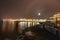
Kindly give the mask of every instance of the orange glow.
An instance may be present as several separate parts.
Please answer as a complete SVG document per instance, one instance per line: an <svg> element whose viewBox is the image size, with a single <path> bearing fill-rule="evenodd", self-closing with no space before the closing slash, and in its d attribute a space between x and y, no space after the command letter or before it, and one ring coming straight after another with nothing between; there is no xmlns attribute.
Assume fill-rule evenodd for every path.
<svg viewBox="0 0 60 40"><path fill-rule="evenodd" d="M36 19L3 19L3 24L2 31L6 32L5 31L7 30L9 32L13 31L15 28L15 23L16 25L15 21L19 21L18 26L18 31L21 32L22 32L22 29L32 26L36 25L37 22L41 20L39 19L40 20ZM24 28L21 27L25 26L24 27Z"/></svg>
<svg viewBox="0 0 60 40"><path fill-rule="evenodd" d="M27 21L32 21L32 19L27 19Z"/></svg>
<svg viewBox="0 0 60 40"><path fill-rule="evenodd" d="M58 12L51 17L49 17L54 19L52 20L56 20L57 17L57 20L60 20L60 12Z"/></svg>
<svg viewBox="0 0 60 40"><path fill-rule="evenodd" d="M6 25L6 21L4 21L2 27L2 31L5 32Z"/></svg>
<svg viewBox="0 0 60 40"><path fill-rule="evenodd" d="M30 27L30 22L28 22L28 27Z"/></svg>
<svg viewBox="0 0 60 40"><path fill-rule="evenodd" d="M18 25L19 27L18 28L18 32L21 33L22 33L22 23L21 21Z"/></svg>

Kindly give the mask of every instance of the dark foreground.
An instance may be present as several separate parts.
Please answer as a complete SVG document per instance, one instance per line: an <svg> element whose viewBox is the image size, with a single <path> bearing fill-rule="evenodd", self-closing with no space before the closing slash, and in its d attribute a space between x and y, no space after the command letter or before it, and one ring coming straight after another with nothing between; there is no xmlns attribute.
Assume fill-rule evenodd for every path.
<svg viewBox="0 0 60 40"><path fill-rule="evenodd" d="M43 29L36 27L33 27L26 29L22 32L24 33L12 32L14 33L0 33L0 40L59 40L56 36L50 33L44 29Z"/></svg>

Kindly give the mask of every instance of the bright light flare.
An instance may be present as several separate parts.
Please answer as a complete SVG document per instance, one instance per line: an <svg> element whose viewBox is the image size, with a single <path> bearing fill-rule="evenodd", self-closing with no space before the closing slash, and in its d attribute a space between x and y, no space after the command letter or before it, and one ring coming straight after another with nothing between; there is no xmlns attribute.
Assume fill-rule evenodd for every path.
<svg viewBox="0 0 60 40"><path fill-rule="evenodd" d="M40 19L39 22L46 22L46 19Z"/></svg>
<svg viewBox="0 0 60 40"><path fill-rule="evenodd" d="M38 16L42 15L40 14L42 13L38 13Z"/></svg>
<svg viewBox="0 0 60 40"><path fill-rule="evenodd" d="M38 22L35 24L39 25L41 23Z"/></svg>

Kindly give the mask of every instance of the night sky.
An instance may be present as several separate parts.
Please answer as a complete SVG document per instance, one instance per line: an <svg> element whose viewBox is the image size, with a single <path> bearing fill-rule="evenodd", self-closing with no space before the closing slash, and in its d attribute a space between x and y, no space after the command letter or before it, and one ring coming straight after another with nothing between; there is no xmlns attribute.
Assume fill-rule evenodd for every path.
<svg viewBox="0 0 60 40"><path fill-rule="evenodd" d="M51 16L56 12L59 12L60 10L60 0L0 0L0 18L4 19L5 18L11 18L15 19L18 18L16 19L23 18L47 18ZM41 14L41 16L36 15L40 12Z"/></svg>

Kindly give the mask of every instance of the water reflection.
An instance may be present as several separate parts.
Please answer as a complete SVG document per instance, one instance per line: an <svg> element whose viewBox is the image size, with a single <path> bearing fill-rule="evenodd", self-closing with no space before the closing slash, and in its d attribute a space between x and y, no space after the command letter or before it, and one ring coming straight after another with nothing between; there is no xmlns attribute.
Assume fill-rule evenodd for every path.
<svg viewBox="0 0 60 40"><path fill-rule="evenodd" d="M15 22L13 21L3 21L2 30L2 31L7 32L13 31L15 27Z"/></svg>
<svg viewBox="0 0 60 40"><path fill-rule="evenodd" d="M4 32L10 32L15 30L16 26L16 21L3 21L3 23L2 27L3 25L2 30ZM18 24L17 28L18 26L18 32L20 32L26 28L30 28L28 27L36 25L35 24L35 22L29 21L19 21Z"/></svg>
<svg viewBox="0 0 60 40"><path fill-rule="evenodd" d="M3 25L2 30L4 32L13 32L14 30L18 30L16 31L20 32L26 28L28 28L32 26L36 25L37 22L41 21L42 22L47 20L45 19L46 20L41 19L37 20L39 19L3 19L3 23L2 27Z"/></svg>

